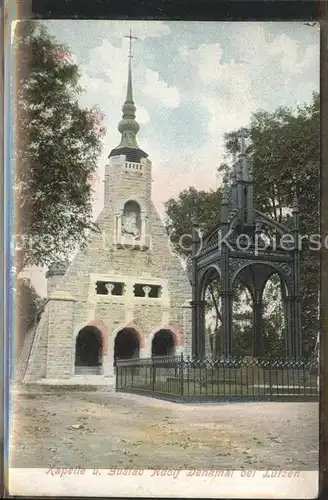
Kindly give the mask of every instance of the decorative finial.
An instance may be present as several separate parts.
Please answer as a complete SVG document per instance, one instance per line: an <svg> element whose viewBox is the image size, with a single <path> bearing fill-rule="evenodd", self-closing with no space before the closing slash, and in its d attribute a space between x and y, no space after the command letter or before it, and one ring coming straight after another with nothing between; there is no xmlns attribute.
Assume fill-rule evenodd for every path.
<svg viewBox="0 0 328 500"><path fill-rule="evenodd" d="M123 113L122 118L118 125L118 129L121 134L121 141L119 145L111 151L109 157L125 153L127 161L139 162L141 158L149 156L143 151L139 147L136 136L140 128L138 123L136 120L136 109L133 98L132 77L132 70L131 66L132 54L132 40L138 38L134 36L133 37L130 29L130 34L124 37L129 39L129 52L128 77L126 98L122 109Z"/></svg>
<svg viewBox="0 0 328 500"><path fill-rule="evenodd" d="M193 199L192 208L191 218L193 226L197 226L199 222L199 200L197 199Z"/></svg>
<svg viewBox="0 0 328 500"><path fill-rule="evenodd" d="M245 141L245 140L248 136L247 130L244 128L242 128L237 134L237 138L240 139L240 154L244 155L246 150Z"/></svg>
<svg viewBox="0 0 328 500"><path fill-rule="evenodd" d="M221 205L228 205L229 203L228 188L228 184L226 176L223 180L223 184L222 195Z"/></svg>
<svg viewBox="0 0 328 500"><path fill-rule="evenodd" d="M296 188L294 191L293 202L292 213L296 213L299 212L299 206L297 194Z"/></svg>
<svg viewBox="0 0 328 500"><path fill-rule="evenodd" d="M125 38L129 38L129 54L128 56L131 61L132 55L132 41L133 39L137 40L138 38L134 36L132 36L132 31L130 28L130 32L129 35L125 35Z"/></svg>

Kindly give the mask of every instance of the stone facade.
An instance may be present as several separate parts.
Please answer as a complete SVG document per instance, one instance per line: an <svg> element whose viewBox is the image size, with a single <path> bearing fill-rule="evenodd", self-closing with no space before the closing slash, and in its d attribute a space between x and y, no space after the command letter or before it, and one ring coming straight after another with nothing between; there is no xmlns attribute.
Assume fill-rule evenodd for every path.
<svg viewBox="0 0 328 500"><path fill-rule="evenodd" d="M76 377L75 362L76 339L81 329L88 325L94 326L101 333L102 351L102 373L98 377L113 380L114 368L113 364L115 337L124 328L131 328L138 336L140 357L151 356L153 336L161 329L170 330L174 343L174 353L191 354L191 315L190 310L191 286L178 256L173 253L163 224L151 200L151 162L146 158L142 158L139 163L126 161L125 155L110 157L105 174L105 194L104 207L97 221L100 229L99 233L93 233L87 246L77 254L60 280L49 273L49 298L35 334L25 375L25 382L43 379L64 381ZM132 206L140 208L137 239L131 234L126 235L123 230L125 205L132 201ZM149 296L151 290L155 290L155 295Z"/></svg>
<svg viewBox="0 0 328 500"><path fill-rule="evenodd" d="M121 137L120 145L111 151L105 173L104 207L97 220L99 232L92 234L87 246L77 254L68 266L56 262L48 271L48 299L31 343L24 381L55 381L63 383L91 383L96 384L101 382L110 385L114 378L114 358L147 357L153 355L191 354L191 285L177 255L172 252L169 239L151 198L152 182L152 165L146 153L139 148L136 138L139 126L135 119L136 108L133 101L131 61L130 57L126 100L123 106L123 117L118 126Z"/></svg>

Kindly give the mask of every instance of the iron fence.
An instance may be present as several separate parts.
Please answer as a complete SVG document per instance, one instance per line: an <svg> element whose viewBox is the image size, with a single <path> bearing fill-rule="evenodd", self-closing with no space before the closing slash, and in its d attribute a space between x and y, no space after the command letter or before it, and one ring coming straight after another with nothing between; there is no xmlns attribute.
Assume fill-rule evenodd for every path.
<svg viewBox="0 0 328 500"><path fill-rule="evenodd" d="M318 364L316 360L292 359L284 359L232 358L215 359L211 358L197 359L182 354L178 356L172 356L116 360L116 391L131 392L178 400L198 400L211 399L215 400L234 399L269 400L317 400L319 395L318 372Z"/></svg>

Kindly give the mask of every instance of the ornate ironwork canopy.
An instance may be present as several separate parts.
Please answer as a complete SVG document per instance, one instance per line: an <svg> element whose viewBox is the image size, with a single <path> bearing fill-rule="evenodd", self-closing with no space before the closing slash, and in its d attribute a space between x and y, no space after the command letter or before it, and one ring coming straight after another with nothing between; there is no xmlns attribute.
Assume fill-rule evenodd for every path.
<svg viewBox="0 0 328 500"><path fill-rule="evenodd" d="M295 199L289 226L280 223L254 208L254 185L253 172L245 148L246 131L241 130L239 136L241 143L241 150L229 176L224 178L221 208L221 217L216 228L204 237L200 236L196 212L193 218L192 256L189 260L188 267L192 288L192 335L193 355L202 358L205 354L205 289L214 276L220 279L222 290L221 300L222 304L221 354L229 357L232 353L232 322L233 286L236 278L247 287L253 299L253 344L255 357L263 356L262 313L263 306L262 299L264 287L273 274L279 274L286 321L286 357L297 358L301 356L300 268L299 257L299 208Z"/></svg>

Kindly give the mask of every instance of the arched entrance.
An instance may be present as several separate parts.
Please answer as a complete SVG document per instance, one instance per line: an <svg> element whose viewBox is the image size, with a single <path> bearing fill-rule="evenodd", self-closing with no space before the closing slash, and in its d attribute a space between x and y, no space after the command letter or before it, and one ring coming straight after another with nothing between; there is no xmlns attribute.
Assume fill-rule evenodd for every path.
<svg viewBox="0 0 328 500"><path fill-rule="evenodd" d="M93 326L86 326L80 330L76 338L75 351L75 374L102 374L102 338L100 330Z"/></svg>
<svg viewBox="0 0 328 500"><path fill-rule="evenodd" d="M152 356L173 356L175 353L175 346L174 339L173 335L171 331L166 329L162 329L155 333L152 342Z"/></svg>
<svg viewBox="0 0 328 500"><path fill-rule="evenodd" d="M114 350L114 360L119 359L125 359L138 358L140 354L140 345L138 332L132 328L124 328L118 332L115 339Z"/></svg>

